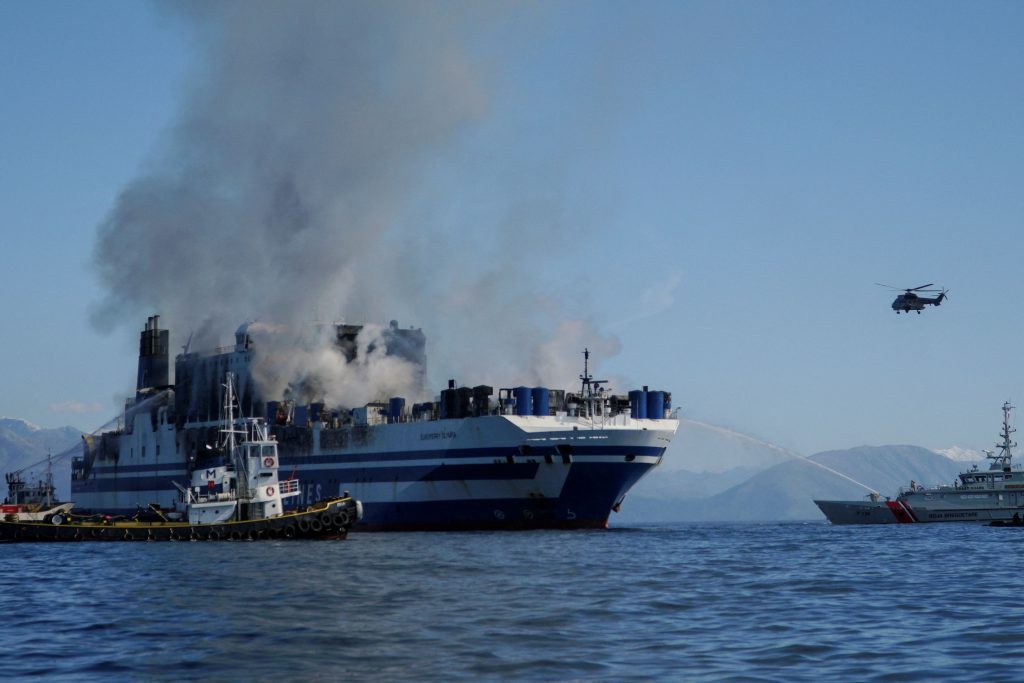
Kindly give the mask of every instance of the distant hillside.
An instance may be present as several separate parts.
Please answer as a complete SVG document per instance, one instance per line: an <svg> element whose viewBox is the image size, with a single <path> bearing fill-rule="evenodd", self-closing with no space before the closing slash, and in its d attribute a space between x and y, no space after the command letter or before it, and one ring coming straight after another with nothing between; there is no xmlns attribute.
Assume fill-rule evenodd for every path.
<svg viewBox="0 0 1024 683"><path fill-rule="evenodd" d="M700 487L699 479L679 477L680 473L671 473L673 478L654 484L662 473L654 472L627 497L621 514L611 520L617 525L641 522L676 521L752 521L819 520L825 518L813 503L813 499L862 499L869 490L814 464L819 463L866 485L884 495L895 495L899 487L909 485L911 480L928 485L953 482L965 464L953 461L931 450L914 446L863 446L846 450L824 452L811 457L810 461L794 458L757 473L734 486L710 496L694 495ZM672 480L686 481L686 486L671 487Z"/></svg>
<svg viewBox="0 0 1024 683"><path fill-rule="evenodd" d="M0 419L0 470L4 473L20 469L44 460L48 454L56 456L77 445L80 441L82 433L74 428L68 427L45 429L21 419L4 417ZM70 459L65 457L54 464L54 476L59 495L68 497L70 489ZM6 484L0 480L0 500L6 492Z"/></svg>

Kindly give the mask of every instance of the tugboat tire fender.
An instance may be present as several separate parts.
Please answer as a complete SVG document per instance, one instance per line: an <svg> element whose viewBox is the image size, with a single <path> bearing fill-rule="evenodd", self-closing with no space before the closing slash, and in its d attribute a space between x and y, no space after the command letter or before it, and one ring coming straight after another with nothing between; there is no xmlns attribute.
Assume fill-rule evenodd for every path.
<svg viewBox="0 0 1024 683"><path fill-rule="evenodd" d="M237 530L233 530L230 534L230 540L236 541L238 540L242 540L243 536L242 532Z"/></svg>
<svg viewBox="0 0 1024 683"><path fill-rule="evenodd" d="M323 530L323 525L319 518L314 518L309 521L309 527L312 532L317 533Z"/></svg>
<svg viewBox="0 0 1024 683"><path fill-rule="evenodd" d="M282 531L284 538L290 539L295 537L296 533L295 525L291 524L287 524Z"/></svg>
<svg viewBox="0 0 1024 683"><path fill-rule="evenodd" d="M304 533L308 532L310 529L310 521L304 518L300 518L297 524L299 532Z"/></svg>

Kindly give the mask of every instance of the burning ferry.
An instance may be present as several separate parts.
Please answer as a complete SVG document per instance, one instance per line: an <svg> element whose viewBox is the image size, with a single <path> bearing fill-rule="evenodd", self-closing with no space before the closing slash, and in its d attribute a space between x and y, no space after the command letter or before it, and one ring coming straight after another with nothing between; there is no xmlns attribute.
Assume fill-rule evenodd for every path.
<svg viewBox="0 0 1024 683"><path fill-rule="evenodd" d="M299 506L346 494L362 502L363 514L357 530L444 530L606 527L611 511L617 511L629 489L661 460L678 427L669 392L642 388L617 396L588 374L587 352L579 392L535 387L458 386L451 379L434 401L408 403L399 395L355 406L335 406L290 395L266 396L253 370L260 350L248 324L237 329L234 346L199 353L186 348L175 360L173 385L169 377L169 333L154 315L141 333L136 395L127 401L122 420L116 430L84 437L82 456L72 459L72 496L79 508L121 515L155 503L166 510L182 507L178 485L195 480L192 473L222 471L216 450L226 374L233 373L242 418L263 418L278 447L281 474L302 481L290 504ZM421 330L401 328L393 321L373 343L384 346L383 353L412 364L419 382L425 381L425 336ZM362 325L331 324L332 345L350 362L367 347L358 343ZM211 475L207 482L210 493L231 494L232 479Z"/></svg>

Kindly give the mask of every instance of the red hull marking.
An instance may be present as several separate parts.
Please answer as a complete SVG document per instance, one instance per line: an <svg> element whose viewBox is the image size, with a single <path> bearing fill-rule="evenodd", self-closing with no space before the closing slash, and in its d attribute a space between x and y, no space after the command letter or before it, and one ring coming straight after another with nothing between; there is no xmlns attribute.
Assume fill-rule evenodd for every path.
<svg viewBox="0 0 1024 683"><path fill-rule="evenodd" d="M886 505L894 515L899 523L913 523L917 521L914 517L910 508L900 501L886 501Z"/></svg>

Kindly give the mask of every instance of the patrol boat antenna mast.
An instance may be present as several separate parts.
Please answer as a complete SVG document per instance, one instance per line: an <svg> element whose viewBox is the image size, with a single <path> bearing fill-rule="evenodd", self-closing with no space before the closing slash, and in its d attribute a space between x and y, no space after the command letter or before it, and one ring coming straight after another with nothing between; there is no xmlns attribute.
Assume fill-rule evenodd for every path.
<svg viewBox="0 0 1024 683"><path fill-rule="evenodd" d="M991 469L1001 468L1005 470L1011 466L1012 454L1011 449L1017 446L1017 442L1010 442L1011 434L1016 432L1016 428L1011 428L1009 424L1010 415L1010 411L1016 408L1007 401L1003 406L1003 411L1004 415L1002 433L999 435L1003 438L1001 443L997 442L996 445L1000 450L998 455L990 454L986 456L993 461Z"/></svg>

